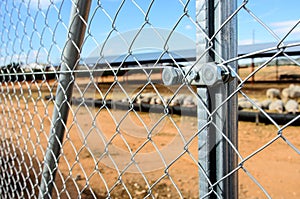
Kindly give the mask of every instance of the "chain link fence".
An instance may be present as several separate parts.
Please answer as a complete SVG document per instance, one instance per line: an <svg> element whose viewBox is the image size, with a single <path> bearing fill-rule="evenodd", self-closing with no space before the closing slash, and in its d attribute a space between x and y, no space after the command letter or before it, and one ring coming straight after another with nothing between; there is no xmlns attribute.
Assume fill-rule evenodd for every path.
<svg viewBox="0 0 300 199"><path fill-rule="evenodd" d="M298 198L300 194L298 188L300 176L300 165L299 107L300 87L297 75L300 71L299 57L299 18L285 18L277 6L274 12L272 5L264 2L242 1L197 0L151 1L119 0L87 1L79 0L7 0L0 3L1 42L0 53L1 72L0 113L0 198L250 198ZM291 11L300 3L295 1L289 4ZM276 23L269 20L273 16L279 17ZM267 75L277 70L270 80Z"/></svg>

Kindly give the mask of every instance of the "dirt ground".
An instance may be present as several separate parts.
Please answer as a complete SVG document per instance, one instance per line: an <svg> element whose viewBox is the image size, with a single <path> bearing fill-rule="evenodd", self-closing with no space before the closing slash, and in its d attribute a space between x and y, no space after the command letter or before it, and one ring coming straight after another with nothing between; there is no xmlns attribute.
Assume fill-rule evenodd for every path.
<svg viewBox="0 0 300 199"><path fill-rule="evenodd" d="M62 198L76 198L79 194L84 198L90 198L94 195L98 198L105 198L108 189L114 187L110 194L112 198L129 198L128 191L133 198L142 198L146 196L148 188L153 186L152 195L158 198L179 198L179 192L185 198L198 198L199 176L199 170L193 158L197 159L197 138L189 146L189 155L187 152L172 164L172 160L179 156L184 145L180 140L175 128L170 121L166 121L158 133L153 136L153 141L161 152L166 157L166 164L171 166L166 170L159 157L155 148L149 143L138 153L145 154L145 157L135 157L140 167L145 172L141 173L133 164L122 176L122 182L125 186L118 183L120 179L117 171L107 156L100 160L100 155L103 150L102 142L96 131L90 131L85 141L79 134L90 128L85 110L79 110L76 119L83 130L79 131L77 125L72 126L72 117L69 118L69 129L63 145L62 156L60 157L59 174L56 179L56 184L58 192L54 192L54 198L58 195ZM267 144L276 137L278 130L272 125L257 124L246 122L239 122L239 139L238 149L241 156L245 159L258 151L261 147L268 146L246 161L243 165L247 172L241 169L238 172L239 178L239 198L265 198L264 193L250 177L254 177L272 198L299 198L300 192L298 188L300 184L300 156L286 143L285 139L289 140L295 147L300 148L299 127L289 127L282 131L284 138L279 138L269 145ZM109 149L109 153L120 170L124 169L130 158L127 153L123 153L126 147L121 137L117 136L113 141L113 145L118 149ZM111 116L107 111L103 111L97 118L97 125L109 140L113 135L112 126L116 126L110 118ZM132 151L136 151L146 141L145 137L122 133ZM196 118L192 117L181 118L176 116L174 120L183 123L179 126L186 132L196 132ZM46 145L46 139L40 139L42 145ZM127 126L124 131L130 130L134 126ZM48 129L49 122L45 122L44 128ZM36 152L41 159L42 153ZM148 117L142 113L142 119ZM157 155L146 155L153 152ZM118 114L125 113L118 110ZM35 140L32 134L31 139Z"/></svg>
<svg viewBox="0 0 300 199"><path fill-rule="evenodd" d="M300 193L298 188L300 184L300 160L299 155L291 147L287 145L283 138L278 138L276 141L252 157L243 164L245 168L264 188L273 198L298 198ZM185 154L168 169L168 175L154 187L154 195L159 193L161 198L175 198L179 197L169 177L168 176L172 177L173 182L177 185L180 191L185 198L197 198L198 194L198 168L189 155ZM278 129L271 125L256 125L252 123L243 122L239 122L239 152L244 159L257 151L277 136ZM140 175L134 168L132 172L125 173L123 180L129 185L130 192L138 198L145 196L145 183L142 177L147 177L150 183L155 183L155 181L164 175L164 171L160 169L144 173L145 176ZM259 188L241 168L239 171L239 198L265 198L264 194ZM172 125L167 122L153 140L161 150L176 136L176 131ZM283 131L283 136L298 148L300 147L299 127L289 127ZM101 170L103 177L108 185L110 186L117 181L116 170L108 168L104 166ZM145 139L137 139L131 136L125 135L126 141L134 152L141 145ZM196 118L187 117L181 122L186 123L182 127L187 131L196 132ZM190 153L197 159L197 138L189 147ZM120 166L129 159L122 157L116 152L113 157L116 162ZM99 185L100 179L93 181L94 179L89 184L95 183L94 190L99 190L100 195L104 194ZM102 131L110 131L114 123L104 122L107 124L101 126ZM80 160L82 165L94 165L91 158L85 158ZM82 169L76 166L72 169L74 174L83 176ZM173 153L181 153L171 148L174 151L166 151L165 155L178 156ZM153 160L158 161L154 156L151 160L146 157L143 163L150 164ZM115 146L122 147L121 139L115 141ZM87 168L85 171L88 176L94 171ZM92 151L98 150L101 146L91 146ZM119 197L115 195L121 190L117 189L111 193L115 197ZM148 150L143 151L144 153L156 150L148 146ZM110 117L105 111L101 117ZM80 179L79 183L85 183L85 179ZM91 156L90 152L85 152L87 157ZM72 139L73 145L78 144L73 141L78 139ZM177 143L177 147L183 146L183 144ZM141 164L142 167L147 170L146 165ZM97 142L95 136L93 136L93 141ZM87 139L88 144L93 144ZM69 151L65 155L69 157ZM122 197L127 194L122 193ZM137 194L142 192L142 195Z"/></svg>
<svg viewBox="0 0 300 199"><path fill-rule="evenodd" d="M279 66L271 66L265 67L259 70L258 69L259 66L257 64L254 68L250 67L244 67L239 69L239 76L243 79L244 79L250 75L253 70L257 72L249 78L249 82L253 81L251 80L258 81L276 81L280 80L280 76L289 75L300 75L300 70L299 66L295 65ZM289 80L287 79L282 79L285 80Z"/></svg>
<svg viewBox="0 0 300 199"><path fill-rule="evenodd" d="M54 197L69 198L76 198L79 194L84 198L105 198L109 189L111 198L130 198L128 193L134 198L142 198L149 195L147 191L151 189L152 196L159 198L199 198L199 169L196 162L198 157L197 122L196 117L182 117L175 115L132 112L102 108L102 109L84 106L79 107L72 105L60 158L54 192ZM240 155L245 161L242 168L238 170L239 188L239 198L267 198L259 185L273 198L300 198L300 155L287 143L290 143L299 150L300 146L299 127L289 126L280 130L274 125L257 124L239 121L238 126L238 150ZM26 184L33 184L37 194L38 180L35 176L41 172L44 150L47 144L47 138L51 124L53 105L51 101L42 100L49 92L42 93L37 92L29 93L18 99L21 93L17 91L16 98L1 97L2 117L12 118L1 125L8 130L2 136L26 151L25 153L19 152L19 156L25 156L29 165L30 178L26 179ZM242 90L250 96L258 98L264 94L266 88L275 85L261 84L248 85ZM17 90L26 89L36 90L41 85L37 83L30 85L16 85ZM107 148L102 147L108 142L110 143ZM45 91L50 90L43 85ZM120 98L122 96L108 96ZM79 89L73 93L78 94ZM32 156L34 161L29 161ZM279 85L283 88L287 85ZM149 136L150 130L153 133ZM239 163L243 159L238 159ZM24 169L24 165L20 166ZM122 172L125 168L126 172Z"/></svg>

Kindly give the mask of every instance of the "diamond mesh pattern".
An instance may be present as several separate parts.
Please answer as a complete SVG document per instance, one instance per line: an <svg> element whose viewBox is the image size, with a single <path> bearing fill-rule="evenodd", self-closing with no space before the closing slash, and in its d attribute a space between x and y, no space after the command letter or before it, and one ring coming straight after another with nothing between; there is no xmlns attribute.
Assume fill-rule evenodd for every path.
<svg viewBox="0 0 300 199"><path fill-rule="evenodd" d="M251 196L271 198L281 194L287 197L297 197L298 191L292 184L299 182L299 168L293 176L286 174L299 163L299 128L294 126L300 118L298 109L296 114L275 114L264 109L258 98L262 99L261 94L270 86L259 82L248 85L263 76L266 80L276 60L287 60L292 66L283 66L295 74L299 73L299 58L289 51L299 48L300 42L290 42L299 30L299 19L292 24L284 34L278 33L275 26L258 13L251 1L237 1L236 9L227 16L220 15L220 24L214 26L214 32L208 31L206 21L201 18L203 9L195 7L205 1L188 1L178 0L166 3L158 0L146 1L92 1L88 19L82 15L75 0L10 1L0 2L1 45L0 50L0 81L0 195L4 198L38 198L41 193L43 197L64 198L173 198L225 197L218 191L219 187L238 174L239 178L239 198L247 198ZM245 53L229 57L221 50L227 42L222 37L238 16L255 24L268 41L273 42L260 49L251 49ZM226 69L225 73L234 75L234 81L223 83L217 88L192 85L188 72L195 70L207 57ZM220 142L238 161L228 163L226 172L214 177L202 161L209 154L201 154L201 139L207 135L220 139L209 148L211 152ZM238 117L232 121L227 111L237 112L239 107L231 105L239 97L239 103L247 103L251 108L249 115L254 114L257 124L239 121L238 138L239 145L228 135L227 129L232 125L237 126ZM78 29L84 36L81 46L72 40L73 33L68 28L74 21L68 21L73 5L75 14L87 30ZM167 67L174 67L182 77L180 83L168 86L162 82L162 71ZM58 156L51 150L49 155L58 159L54 162L46 162L52 139L59 144L52 146L59 151ZM242 68L237 72L235 64L243 65L253 58L258 59L254 68ZM63 53L68 50L70 44L80 56L66 57ZM279 185L283 187L279 192L271 182L279 177L279 173L284 173ZM53 184L52 192L39 186L44 182ZM46 167L50 170L49 182L42 177ZM276 71L276 80L271 86L276 87L280 75L287 75ZM75 57L75 69L66 63ZM203 183L207 185L208 191L200 194ZM62 139L54 133L59 133L59 124L63 130ZM230 28L242 32L245 25ZM190 55L181 50L194 49ZM288 83L278 85L281 91ZM63 76L68 76L70 81L64 82ZM299 103L300 92L294 97ZM265 2L255 2L263 7ZM258 123L264 118L266 124ZM222 1L215 1L216 7ZM57 98L59 92L64 98ZM215 165L216 171L221 165ZM198 44L205 43L204 48Z"/></svg>

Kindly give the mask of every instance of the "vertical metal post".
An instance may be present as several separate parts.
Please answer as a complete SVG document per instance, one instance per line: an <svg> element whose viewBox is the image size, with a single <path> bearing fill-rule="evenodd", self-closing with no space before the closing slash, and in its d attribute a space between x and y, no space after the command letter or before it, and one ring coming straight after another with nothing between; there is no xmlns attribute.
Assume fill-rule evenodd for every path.
<svg viewBox="0 0 300 199"><path fill-rule="evenodd" d="M83 41L86 28L86 24L91 4L91 0L74 0L69 23L69 30L65 46L63 52L59 78L59 83L57 88L52 120L52 124L49 136L48 144L44 160L44 164L40 186L39 198L51 198L53 186L54 186L55 177L58 166L58 162L66 125L69 111L70 101L71 98L74 80L73 73L79 61L80 52Z"/></svg>
<svg viewBox="0 0 300 199"><path fill-rule="evenodd" d="M279 79L279 60L280 59L276 58L276 81L280 80ZM254 74L253 73L253 75L254 75Z"/></svg>
<svg viewBox="0 0 300 199"><path fill-rule="evenodd" d="M254 72L255 68L255 62L253 57L251 60L251 73ZM253 74L251 79L251 83L254 84L255 80L255 74Z"/></svg>
<svg viewBox="0 0 300 199"><path fill-rule="evenodd" d="M202 169L199 172L199 192L200 198L205 197L209 192L209 188L210 184L208 180L211 180L210 167L210 159L209 155L210 151L210 139L207 127L200 132L198 139L198 155L199 163ZM209 105L208 91L206 87L197 87L197 93L200 99L198 99L197 115L198 121L198 129L202 129L206 125L208 121L208 113L203 109L202 104L208 107ZM209 14L208 10L208 5L210 1L202 0L196 0L196 17L197 22L201 28L205 31L205 34L209 35L209 31L211 30L208 26L208 19L212 18L208 16ZM206 38L204 34L198 30L197 32L196 50L197 60L199 60L199 64L204 64L210 62L211 60L209 53L205 54L200 60L199 56L200 57L204 51L205 52L208 47L208 43Z"/></svg>
<svg viewBox="0 0 300 199"><path fill-rule="evenodd" d="M236 80L225 84L219 83L211 87L201 87L197 88L198 95L202 99L202 103L198 103L198 128L201 130L206 123L211 122L209 126L200 132L198 139L199 151L199 162L201 169L199 172L200 193L200 198L206 197L213 198L238 198L238 187L237 174L232 175L215 185L213 184L231 171L237 166L237 158L235 153L229 146L223 135L224 135L237 147L237 96L232 99L215 111L217 107L224 102L228 95L236 89ZM212 37L219 29L222 23L233 13L236 8L236 1L208 0L197 0L196 4L197 22L202 29L197 32L197 57L200 64L204 64L210 62L221 62L216 55L217 54L226 60L237 56L236 17L230 20L213 39ZM204 110L201 104L206 103L210 111L215 113L210 116ZM215 51L209 50L203 57L203 54L208 48L210 44ZM237 71L237 65L233 63L229 65ZM212 39L210 43L207 37Z"/></svg>

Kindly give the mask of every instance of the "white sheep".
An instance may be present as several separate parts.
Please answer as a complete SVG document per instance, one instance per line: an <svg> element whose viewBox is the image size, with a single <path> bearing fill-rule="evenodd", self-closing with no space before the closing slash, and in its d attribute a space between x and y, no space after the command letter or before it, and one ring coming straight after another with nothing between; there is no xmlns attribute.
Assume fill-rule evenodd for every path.
<svg viewBox="0 0 300 199"><path fill-rule="evenodd" d="M292 99L296 99L300 98L300 86L299 86L292 84L289 86L290 92L290 98Z"/></svg>
<svg viewBox="0 0 300 199"><path fill-rule="evenodd" d="M284 100L287 101L289 99L299 99L300 97L300 86L292 84L290 85L289 86L289 87L282 90L282 95Z"/></svg>
<svg viewBox="0 0 300 199"><path fill-rule="evenodd" d="M290 88L285 88L282 90L282 94L281 92L283 100L287 101L289 99L290 93Z"/></svg>
<svg viewBox="0 0 300 199"><path fill-rule="evenodd" d="M188 107L192 107L196 105L195 102L194 98L192 97L194 96L186 96L183 100L183 101L182 105Z"/></svg>
<svg viewBox="0 0 300 199"><path fill-rule="evenodd" d="M144 103L148 103L146 104L150 103L151 99L157 95L154 93L144 93L146 94L141 94L137 97L136 102L136 103L140 104Z"/></svg>
<svg viewBox="0 0 300 199"><path fill-rule="evenodd" d="M258 101L260 100L254 99L251 100L254 102L252 106L252 107L254 110L258 110L258 108L261 108L261 103Z"/></svg>
<svg viewBox="0 0 300 199"><path fill-rule="evenodd" d="M285 105L285 108L288 113L292 113L294 114L298 112L298 102L292 99L290 99L290 101L289 99Z"/></svg>
<svg viewBox="0 0 300 199"><path fill-rule="evenodd" d="M187 96L183 94L179 94L177 95L173 98L173 99L170 104L171 106L182 105L185 98Z"/></svg>
<svg viewBox="0 0 300 199"><path fill-rule="evenodd" d="M156 99L159 97L155 96L153 97L152 97L149 103L149 104L153 105L156 104Z"/></svg>
<svg viewBox="0 0 300 199"><path fill-rule="evenodd" d="M272 100L268 99L266 100L265 100L261 102L260 103L262 109L268 109L270 104L271 104Z"/></svg>
<svg viewBox="0 0 300 199"><path fill-rule="evenodd" d="M243 99L239 99L238 102L238 108L239 110L246 109L252 109L253 108L253 104L249 101L247 99L241 98Z"/></svg>
<svg viewBox="0 0 300 199"><path fill-rule="evenodd" d="M280 113L283 113L284 109L284 103L280 100L274 100L276 101L272 101L269 106L269 110L272 111L276 111Z"/></svg>
<svg viewBox="0 0 300 199"><path fill-rule="evenodd" d="M155 101L155 104L161 104L159 105L163 104L162 99L159 97L157 97Z"/></svg>
<svg viewBox="0 0 300 199"><path fill-rule="evenodd" d="M159 105L163 104L161 98L158 96L153 96L150 101L149 104L154 105L155 104L159 104Z"/></svg>
<svg viewBox="0 0 300 199"><path fill-rule="evenodd" d="M280 99L280 90L275 88L271 88L267 90L266 93L267 98L272 99Z"/></svg>

